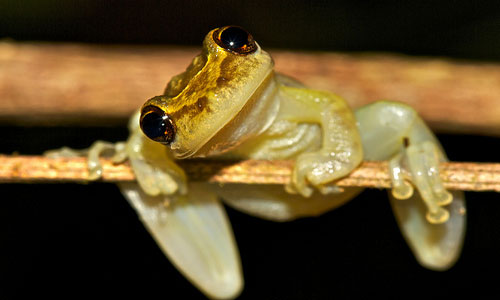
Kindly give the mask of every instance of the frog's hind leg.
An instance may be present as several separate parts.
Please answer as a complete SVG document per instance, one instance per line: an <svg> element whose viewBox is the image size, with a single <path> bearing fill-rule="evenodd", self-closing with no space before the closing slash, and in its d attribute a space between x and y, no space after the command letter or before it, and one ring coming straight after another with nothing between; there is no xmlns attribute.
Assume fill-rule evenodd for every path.
<svg viewBox="0 0 500 300"><path fill-rule="evenodd" d="M391 203L402 232L418 260L423 266L437 270L445 270L452 266L458 257L462 246L465 229L465 208L463 192L457 191L449 192L444 188L439 176L439 162L448 160L439 143L432 133L414 110L408 106L400 103L384 101L365 106L356 111L356 117L360 131L366 160L389 160L389 171L392 179L393 187L391 194ZM406 173L411 174L412 182L418 192L413 192L414 187L407 182Z"/></svg>
<svg viewBox="0 0 500 300"><path fill-rule="evenodd" d="M184 195L164 195L152 196L145 193L136 182L119 183L121 191L135 210L145 226L165 254L169 257L172 262L189 280L210 298L221 299L232 299L237 297L243 288L243 277L239 253L227 215L221 203L217 198L216 194L212 192L207 183L189 183L189 192Z"/></svg>

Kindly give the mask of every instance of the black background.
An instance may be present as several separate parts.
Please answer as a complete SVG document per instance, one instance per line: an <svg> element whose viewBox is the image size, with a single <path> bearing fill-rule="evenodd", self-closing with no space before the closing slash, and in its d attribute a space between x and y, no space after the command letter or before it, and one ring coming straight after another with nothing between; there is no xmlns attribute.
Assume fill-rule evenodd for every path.
<svg viewBox="0 0 500 300"><path fill-rule="evenodd" d="M199 45L207 31L220 25L237 24L249 30L263 48L279 48L338 51L384 51L427 56L443 56L461 59L496 61L500 60L500 2L468 1L416 1L410 4L404 1L244 1L32 1L0 1L0 37L22 41L31 40L106 43L172 44ZM369 190L341 208L319 217L284 223L273 223L248 216L227 208L241 253L246 285L241 299L351 298L380 295L389 298L419 296L426 297L457 296L469 290L475 293L496 289L497 271L500 267L500 224L499 220L500 195L493 193L468 193L468 228L462 256L454 268L446 272L430 272L417 264L399 233L384 191ZM93 183L88 185L68 184L30 185L9 184L0 186L0 299L21 298L29 295L71 297L81 295L100 296L142 295L143 299L158 297L169 299L203 297L175 269L157 247L114 184ZM126 139L125 123L121 128L21 127L0 124L0 153L38 154L45 150L66 145L79 148L87 147L96 139L115 141ZM438 135L452 161L498 161L498 138L456 135Z"/></svg>

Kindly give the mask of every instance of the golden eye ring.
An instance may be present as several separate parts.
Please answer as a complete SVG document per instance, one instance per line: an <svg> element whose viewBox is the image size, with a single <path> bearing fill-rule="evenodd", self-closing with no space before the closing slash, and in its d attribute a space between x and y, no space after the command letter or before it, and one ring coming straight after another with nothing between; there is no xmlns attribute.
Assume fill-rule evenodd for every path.
<svg viewBox="0 0 500 300"><path fill-rule="evenodd" d="M239 55L247 55L256 51L258 47L256 43L251 34L244 29L238 26L226 26L218 29L213 33L213 39L218 45L226 50Z"/></svg>

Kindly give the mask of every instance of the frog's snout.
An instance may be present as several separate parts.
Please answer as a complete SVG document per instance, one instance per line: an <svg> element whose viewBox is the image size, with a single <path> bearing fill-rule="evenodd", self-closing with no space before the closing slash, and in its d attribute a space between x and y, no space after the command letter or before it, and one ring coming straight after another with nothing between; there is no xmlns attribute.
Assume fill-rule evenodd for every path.
<svg viewBox="0 0 500 300"><path fill-rule="evenodd" d="M175 138L175 127L171 119L167 113L162 109L158 106L146 103L146 105L142 108L141 112L140 121L140 125L141 129L146 136L151 139L157 142L161 143L165 145L170 145Z"/></svg>

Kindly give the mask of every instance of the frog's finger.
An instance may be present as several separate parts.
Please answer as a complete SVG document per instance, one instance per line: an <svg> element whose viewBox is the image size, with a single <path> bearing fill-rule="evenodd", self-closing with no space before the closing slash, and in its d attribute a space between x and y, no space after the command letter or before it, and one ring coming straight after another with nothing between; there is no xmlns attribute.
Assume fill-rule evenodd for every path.
<svg viewBox="0 0 500 300"><path fill-rule="evenodd" d="M160 247L178 269L196 286L209 297L220 299L228 299L237 297L243 288L243 279L239 254L227 216L221 204L205 183L190 183L188 195L173 197L169 206L165 206L165 196L154 196L145 195L136 183L121 183L120 187L124 195L135 209L146 227Z"/></svg>
<svg viewBox="0 0 500 300"><path fill-rule="evenodd" d="M179 187L185 184L183 179L172 176L171 172L166 172L163 170L161 165L153 165L142 159L132 157L129 159L138 182L142 189L148 194L152 196L165 195L170 195L179 192Z"/></svg>
<svg viewBox="0 0 500 300"><path fill-rule="evenodd" d="M297 161L294 169L292 175L290 182L286 187L286 189L289 193L294 194L298 193L305 197L310 197L313 193L313 188L309 187L307 183L306 178L308 171L311 167L310 165L304 164Z"/></svg>
<svg viewBox="0 0 500 300"><path fill-rule="evenodd" d="M60 149L50 150L44 153L45 156L51 158L72 157L87 156L88 161L87 165L89 172L88 180L98 180L102 175L102 165L99 160L100 157L107 152L115 153L112 158L113 162L118 163L125 161L127 158L127 152L125 151L126 145L124 142L119 142L115 144L104 141L95 141L90 148L82 149L75 149L64 147Z"/></svg>
<svg viewBox="0 0 500 300"><path fill-rule="evenodd" d="M145 137L138 129L131 134L127 143L127 154L130 162L140 186L147 194L153 196L175 194L173 193L185 194L187 190L186 185L187 179L184 172L169 156L163 145L154 142Z"/></svg>
<svg viewBox="0 0 500 300"><path fill-rule="evenodd" d="M87 158L88 158L89 180L95 180L99 179L102 175L102 166L99 159L103 152L108 151L114 151L116 146L112 143L103 141L97 141L88 149L88 153Z"/></svg>
<svg viewBox="0 0 500 300"><path fill-rule="evenodd" d="M128 154L126 150L126 142L117 142L115 145L115 153L112 157L112 160L114 164L117 164L125 162L128 158Z"/></svg>
<svg viewBox="0 0 500 300"><path fill-rule="evenodd" d="M62 147L62 148L45 151L43 154L45 157L52 158L77 157L87 155L88 151L88 149L84 149L80 150L81 149L74 149L67 147Z"/></svg>

